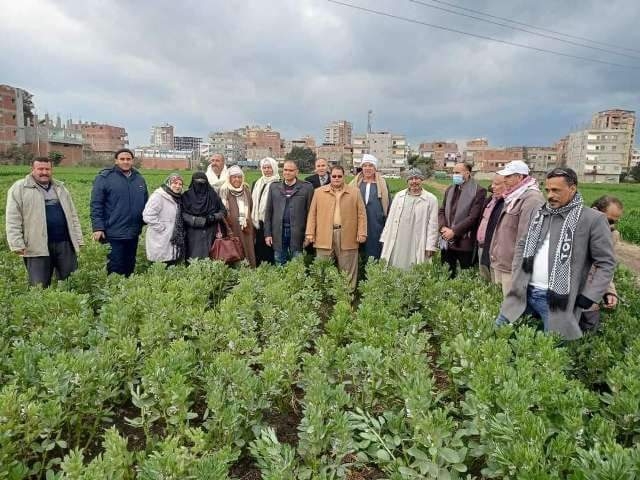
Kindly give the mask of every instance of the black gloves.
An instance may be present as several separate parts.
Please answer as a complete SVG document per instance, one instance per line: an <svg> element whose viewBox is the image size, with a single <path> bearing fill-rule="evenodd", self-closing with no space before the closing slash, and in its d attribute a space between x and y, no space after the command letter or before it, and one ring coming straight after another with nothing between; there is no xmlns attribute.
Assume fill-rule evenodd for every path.
<svg viewBox="0 0 640 480"><path fill-rule="evenodd" d="M223 220L225 216L223 212L218 212L209 215L206 217L206 221L208 225Z"/></svg>
<svg viewBox="0 0 640 480"><path fill-rule="evenodd" d="M588 310L594 303L593 301L581 294L580 293L577 297L576 301L576 305L581 308L585 310Z"/></svg>

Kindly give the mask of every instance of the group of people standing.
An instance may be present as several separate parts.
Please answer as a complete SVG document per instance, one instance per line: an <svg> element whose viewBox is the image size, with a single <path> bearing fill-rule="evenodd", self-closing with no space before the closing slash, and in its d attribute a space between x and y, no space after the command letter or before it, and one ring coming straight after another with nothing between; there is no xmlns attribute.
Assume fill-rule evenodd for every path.
<svg viewBox="0 0 640 480"><path fill-rule="evenodd" d="M315 173L302 181L295 161L284 161L281 176L277 161L268 157L260 161L261 176L250 188L239 166L226 166L223 155L213 154L206 172L194 172L186 192L182 175L173 172L149 197L145 178L133 167L134 153L125 148L115 153L115 166L101 170L94 180L90 205L93 240L110 243L106 272L127 275L134 272L139 235L146 223L145 251L149 260L171 264L208 257L214 240L231 234L240 240L245 260L253 267L266 263L282 265L306 250L322 258L333 258L340 269L347 273L351 290L356 288L359 264L369 258L384 259L389 265L404 269L429 260L439 249L442 263L448 266L451 277L479 262L480 276L501 286L504 299L496 325L514 322L525 313L542 318L545 330L557 331L569 339L578 338L584 330L598 327L598 304L604 296L604 307L613 308L618 301L612 281L615 264L612 232L623 211L621 202L610 196L598 200L592 209L585 208L577 186L577 176L572 169L557 168L546 174L547 201L524 161L512 161L494 175L488 199L486 190L474 181L470 164L457 163L440 207L435 196L423 188L424 174L417 168L406 172L407 187L393 197L373 155L364 154L358 174L346 185L344 169L321 158L316 161ZM62 280L77 268L77 254L83 242L78 216L70 194L61 182L54 179L49 158L36 158L29 175L13 184L7 198L6 232L10 249L23 257L31 284L49 286L54 270Z"/></svg>

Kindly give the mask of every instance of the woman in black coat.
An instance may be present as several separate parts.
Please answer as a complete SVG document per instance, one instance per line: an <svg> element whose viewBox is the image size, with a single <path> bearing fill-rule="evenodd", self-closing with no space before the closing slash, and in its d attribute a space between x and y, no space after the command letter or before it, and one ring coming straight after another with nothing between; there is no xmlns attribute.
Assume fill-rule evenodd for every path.
<svg viewBox="0 0 640 480"><path fill-rule="evenodd" d="M186 258L209 258L209 250L213 242L219 223L225 218L226 210L219 196L210 185L204 172L194 172L189 188L182 196L182 214L185 228L186 240ZM224 226L221 226L224 234Z"/></svg>

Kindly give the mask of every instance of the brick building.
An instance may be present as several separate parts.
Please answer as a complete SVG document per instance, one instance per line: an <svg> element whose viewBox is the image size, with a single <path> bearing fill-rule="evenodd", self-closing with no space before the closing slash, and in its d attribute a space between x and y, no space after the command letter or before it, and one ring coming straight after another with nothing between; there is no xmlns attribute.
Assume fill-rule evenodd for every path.
<svg viewBox="0 0 640 480"><path fill-rule="evenodd" d="M316 147L316 158L325 158L330 165L340 165L347 169L350 169L353 163L353 148L348 145L344 145L324 144Z"/></svg>
<svg viewBox="0 0 640 480"><path fill-rule="evenodd" d="M245 139L248 159L257 159L249 155L250 150L253 155L258 154L252 152L261 152L260 154L266 153L268 154L263 156L269 156L274 158L278 158L283 156L282 140L279 132L272 130L271 126L269 125L263 128L258 126L245 127Z"/></svg>
<svg viewBox="0 0 640 480"><path fill-rule="evenodd" d="M11 145L24 145L26 141L26 127L29 122L25 115L25 101L30 101L31 95L25 90L7 85L0 85L0 151L6 151Z"/></svg>
<svg viewBox="0 0 640 480"><path fill-rule="evenodd" d="M436 141L432 142L425 142L420 144L419 147L418 152L420 156L433 159L436 169L444 169L447 165L447 160L454 158L454 160L459 151L457 143L442 141Z"/></svg>
<svg viewBox="0 0 640 480"><path fill-rule="evenodd" d="M85 147L94 152L99 153L112 154L120 149L128 147L128 135L125 129L121 127L93 122L83 122L85 123L71 124L71 128L81 132L84 139Z"/></svg>

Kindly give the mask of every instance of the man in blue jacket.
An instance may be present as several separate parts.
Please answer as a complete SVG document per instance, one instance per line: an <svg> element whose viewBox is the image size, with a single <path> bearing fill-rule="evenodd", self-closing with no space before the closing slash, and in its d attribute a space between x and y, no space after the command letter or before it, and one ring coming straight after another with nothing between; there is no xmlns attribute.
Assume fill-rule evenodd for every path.
<svg viewBox="0 0 640 480"><path fill-rule="evenodd" d="M132 274L135 268L137 245L143 224L142 213L148 198L148 192L145 180L142 176L133 166L133 152L128 149L120 149L115 154L115 166L101 171L94 180L90 204L93 235L94 240L109 243L111 248L107 258L107 274L116 273L128 276Z"/></svg>

